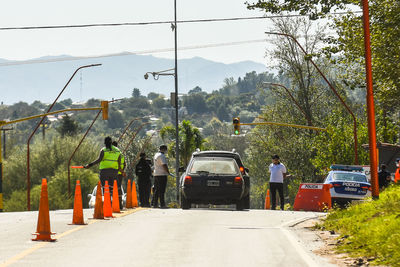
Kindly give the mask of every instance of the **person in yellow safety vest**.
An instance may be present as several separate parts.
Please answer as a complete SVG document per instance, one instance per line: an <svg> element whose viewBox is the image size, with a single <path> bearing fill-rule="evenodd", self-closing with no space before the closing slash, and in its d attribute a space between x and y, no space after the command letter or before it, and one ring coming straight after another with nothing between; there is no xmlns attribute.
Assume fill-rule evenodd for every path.
<svg viewBox="0 0 400 267"><path fill-rule="evenodd" d="M400 183L400 158L397 158L396 161L396 165L397 169L396 169L394 182L396 183Z"/></svg>
<svg viewBox="0 0 400 267"><path fill-rule="evenodd" d="M99 164L99 168L100 172L99 177L103 188L106 180L112 186L114 179L117 179L118 171L122 170L121 159L121 153L118 148L112 146L112 139L108 135L104 141L105 147L101 149L98 159L84 166L84 168L89 168L94 165Z"/></svg>
<svg viewBox="0 0 400 267"><path fill-rule="evenodd" d="M120 205L120 209L123 209L122 196L122 190L121 188L123 179L126 175L125 171L124 171L126 166L125 159L124 155L121 152L121 168L118 172L117 178L118 192L119 199ZM117 141L113 141L112 144L115 148L119 150Z"/></svg>

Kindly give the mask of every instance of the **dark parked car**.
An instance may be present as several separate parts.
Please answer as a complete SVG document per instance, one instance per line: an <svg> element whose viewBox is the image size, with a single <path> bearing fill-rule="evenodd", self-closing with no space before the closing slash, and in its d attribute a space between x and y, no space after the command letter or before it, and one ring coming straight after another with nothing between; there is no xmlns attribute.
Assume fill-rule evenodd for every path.
<svg viewBox="0 0 400 267"><path fill-rule="evenodd" d="M234 151L195 151L186 169L180 179L180 183L181 205L182 209L189 209L192 203L199 204L213 204L217 205L224 204L236 204L236 210L250 209L250 179L248 175L249 170L244 167L239 154Z"/></svg>

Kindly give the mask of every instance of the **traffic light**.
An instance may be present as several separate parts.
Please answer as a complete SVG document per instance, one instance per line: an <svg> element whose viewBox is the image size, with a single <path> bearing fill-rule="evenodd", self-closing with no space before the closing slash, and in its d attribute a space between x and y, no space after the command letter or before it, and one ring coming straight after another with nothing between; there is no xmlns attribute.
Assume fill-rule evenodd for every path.
<svg viewBox="0 0 400 267"><path fill-rule="evenodd" d="M108 120L108 101L101 101L102 115L102 119L104 120Z"/></svg>
<svg viewBox="0 0 400 267"><path fill-rule="evenodd" d="M235 117L236 118L233 118L234 134L235 135L240 135L240 119L239 117Z"/></svg>

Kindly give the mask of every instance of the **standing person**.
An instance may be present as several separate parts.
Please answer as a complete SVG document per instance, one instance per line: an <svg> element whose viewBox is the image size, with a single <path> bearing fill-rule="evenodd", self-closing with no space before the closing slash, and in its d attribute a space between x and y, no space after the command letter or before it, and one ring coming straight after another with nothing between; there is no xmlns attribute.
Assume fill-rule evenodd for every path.
<svg viewBox="0 0 400 267"><path fill-rule="evenodd" d="M165 200L165 193L167 182L167 176L171 174L169 172L167 160L165 154L167 151L167 146L162 144L159 148L159 152L155 154L154 159L154 199L153 207L158 207L158 199L160 199L160 204L162 209L166 207Z"/></svg>
<svg viewBox="0 0 400 267"><path fill-rule="evenodd" d="M383 190L382 189L388 186L391 180L391 175L386 169L386 165L382 163L380 172L378 174L379 189Z"/></svg>
<svg viewBox="0 0 400 267"><path fill-rule="evenodd" d="M280 159L278 155L273 155L272 158L272 162L269 166L270 176L270 180L271 202L271 209L275 211L276 205L276 191L278 191L280 199L280 206L281 210L284 210L284 203L283 186L283 182L284 178L286 178L287 171L285 166L280 162Z"/></svg>
<svg viewBox="0 0 400 267"><path fill-rule="evenodd" d="M112 145L112 139L108 135L104 141L105 147L101 149L98 159L84 166L84 168L89 168L96 164L100 163L99 168L100 172L99 176L103 188L106 180L110 184L117 178L118 172L121 168L121 154L119 150Z"/></svg>
<svg viewBox="0 0 400 267"><path fill-rule="evenodd" d="M120 152L121 154L121 161L120 159L121 168L118 172L118 174L116 178L117 182L118 189L118 193L119 199L120 209L123 209L122 196L122 182L123 178L125 175L125 170L126 166L125 159L124 155ZM112 144L115 148L119 150L117 141L113 141ZM113 181L112 186L114 183ZM114 191L114 188L113 189Z"/></svg>
<svg viewBox="0 0 400 267"><path fill-rule="evenodd" d="M138 178L139 196L140 206L143 207L150 207L149 198L150 198L151 182L150 178L152 174L151 166L146 158L146 154L142 152L141 154L140 152L140 158L138 163L135 167L135 174L136 174Z"/></svg>

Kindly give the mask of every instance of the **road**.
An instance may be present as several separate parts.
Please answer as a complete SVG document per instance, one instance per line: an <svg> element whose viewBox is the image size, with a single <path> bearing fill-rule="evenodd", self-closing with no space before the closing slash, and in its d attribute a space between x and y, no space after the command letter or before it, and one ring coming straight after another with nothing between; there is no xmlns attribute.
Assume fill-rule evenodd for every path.
<svg viewBox="0 0 400 267"><path fill-rule="evenodd" d="M333 266L310 252L310 246L299 238L290 227L298 222L321 215L321 213L261 210L239 211L223 209L193 209L189 210L171 209L138 209L125 212L118 217L108 220L89 220L94 210L84 210L86 220L89 224L84 226L68 225L72 219L72 210L50 211L51 230L56 233L57 242L32 242L30 234L36 231L37 212L0 213L0 266L164 266Z"/></svg>

